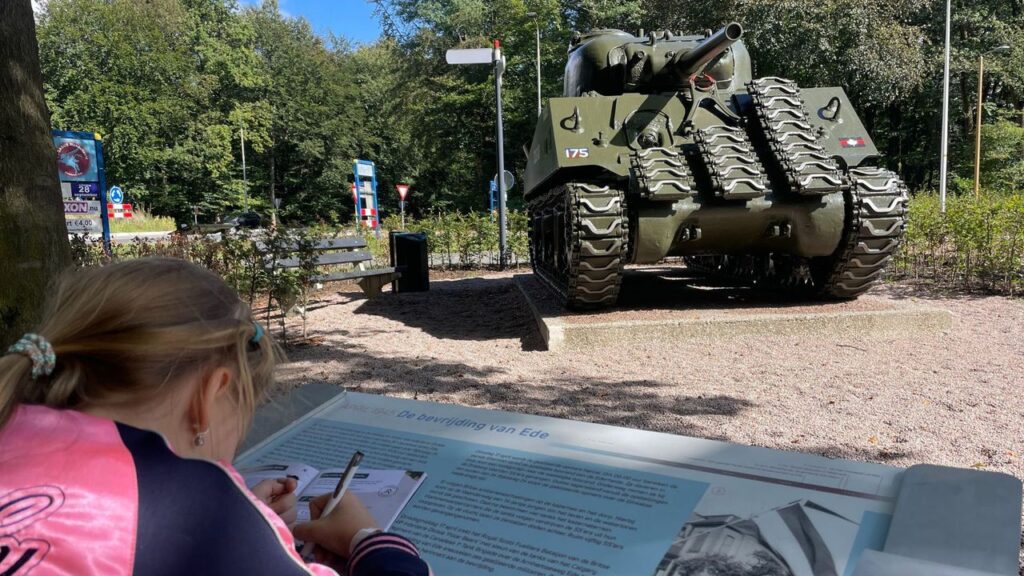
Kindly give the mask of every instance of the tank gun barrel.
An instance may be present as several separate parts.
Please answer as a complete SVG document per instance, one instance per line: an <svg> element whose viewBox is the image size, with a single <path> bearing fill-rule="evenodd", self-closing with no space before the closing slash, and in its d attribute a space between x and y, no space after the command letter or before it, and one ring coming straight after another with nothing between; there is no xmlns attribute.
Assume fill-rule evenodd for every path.
<svg viewBox="0 0 1024 576"><path fill-rule="evenodd" d="M694 49L688 52L681 53L674 58L671 64L685 76L696 73L712 60L726 50L734 43L741 38L743 31L742 26L736 22L732 22L716 32L706 39Z"/></svg>

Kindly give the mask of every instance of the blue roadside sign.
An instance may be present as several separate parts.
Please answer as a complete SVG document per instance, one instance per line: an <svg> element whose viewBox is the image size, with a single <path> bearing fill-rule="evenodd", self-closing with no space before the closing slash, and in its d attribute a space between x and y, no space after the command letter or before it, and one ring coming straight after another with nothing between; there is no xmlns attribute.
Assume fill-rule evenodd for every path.
<svg viewBox="0 0 1024 576"><path fill-rule="evenodd" d="M63 198L69 202L65 203L66 222L69 233L93 233L102 230L103 247L109 254L110 248L110 233L107 209L103 209L107 202L102 137L97 133L53 130L52 137L55 150L57 168ZM86 204L87 209L85 215L80 212L82 201L95 201L95 211L92 204Z"/></svg>
<svg viewBox="0 0 1024 576"><path fill-rule="evenodd" d="M109 198L111 203L118 204L123 204L123 192L121 188L117 186L113 186L110 190Z"/></svg>
<svg viewBox="0 0 1024 576"><path fill-rule="evenodd" d="M354 178L353 193L355 204L357 227L361 225L374 229L376 236L380 238L380 219L375 165L372 161L356 159L353 165Z"/></svg>

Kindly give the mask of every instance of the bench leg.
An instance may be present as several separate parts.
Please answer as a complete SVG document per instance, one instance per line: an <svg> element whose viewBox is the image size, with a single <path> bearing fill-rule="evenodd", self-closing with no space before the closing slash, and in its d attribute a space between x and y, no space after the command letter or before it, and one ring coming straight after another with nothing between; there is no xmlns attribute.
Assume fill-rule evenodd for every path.
<svg viewBox="0 0 1024 576"><path fill-rule="evenodd" d="M378 297L381 293L383 285L387 283L381 276L369 276L359 279L357 282L368 299L372 299Z"/></svg>

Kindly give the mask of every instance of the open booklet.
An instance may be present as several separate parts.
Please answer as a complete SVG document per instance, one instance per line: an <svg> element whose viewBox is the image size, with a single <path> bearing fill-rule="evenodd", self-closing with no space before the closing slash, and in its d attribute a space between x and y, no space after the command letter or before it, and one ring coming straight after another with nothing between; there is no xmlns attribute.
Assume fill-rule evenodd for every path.
<svg viewBox="0 0 1024 576"><path fill-rule="evenodd" d="M381 529L387 531L426 477L425 472L401 470L373 470L360 468L354 475L348 490L359 497ZM291 477L297 480L296 494L298 498L297 522L310 521L309 501L318 496L335 491L340 476L345 472L343 468L319 470L303 463L261 465L239 470L249 488L264 480Z"/></svg>

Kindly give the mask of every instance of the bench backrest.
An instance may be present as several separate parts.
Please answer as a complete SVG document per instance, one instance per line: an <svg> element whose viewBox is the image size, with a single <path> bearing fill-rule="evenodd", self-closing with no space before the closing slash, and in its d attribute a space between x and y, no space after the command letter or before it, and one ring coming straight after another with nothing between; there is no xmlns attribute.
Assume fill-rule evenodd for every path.
<svg viewBox="0 0 1024 576"><path fill-rule="evenodd" d="M317 266L323 266L343 264L355 264L359 265L373 260L373 255L365 251L356 251L357 248L364 248L368 245L364 239L357 237L342 237L338 238L320 240L313 243L312 250L322 253L317 256L316 260ZM283 268L295 268L300 266L300 260L298 256L279 259L273 262L268 262L268 267ZM282 245L282 250L288 254L299 250L298 242L290 242ZM257 249L266 253L270 248L264 243L257 243Z"/></svg>
<svg viewBox="0 0 1024 576"><path fill-rule="evenodd" d="M331 250L365 248L367 243L363 238L355 237L342 237L340 238L326 239L317 241L313 245L313 250ZM298 242L290 242L282 245L282 249L289 252L299 250ZM270 249L265 243L257 242L256 245L257 249L262 252L266 252Z"/></svg>

